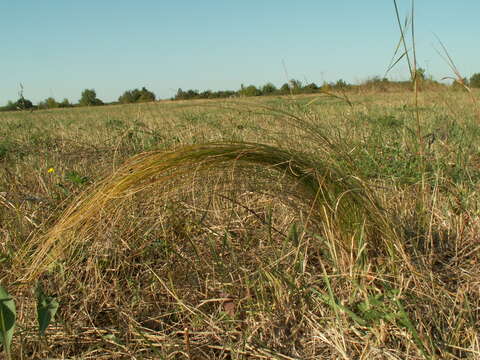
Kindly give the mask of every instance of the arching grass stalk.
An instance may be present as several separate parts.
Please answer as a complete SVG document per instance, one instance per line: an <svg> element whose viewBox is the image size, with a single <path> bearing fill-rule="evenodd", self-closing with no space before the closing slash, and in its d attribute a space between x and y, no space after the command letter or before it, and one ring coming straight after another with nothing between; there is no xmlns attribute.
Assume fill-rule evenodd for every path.
<svg viewBox="0 0 480 360"><path fill-rule="evenodd" d="M443 59L451 69L455 76L449 76L442 78L442 80L449 79L453 80L454 82L458 84L469 93L470 98L474 107L476 111L478 120L480 121L480 107L473 93L471 88L467 85L465 79L460 72L449 53L446 47L443 43L438 36L436 36L437 40L442 48L443 54L437 50L437 52Z"/></svg>
<svg viewBox="0 0 480 360"><path fill-rule="evenodd" d="M193 174L197 177L228 170L242 177L242 168L256 167L270 171L279 172L298 185L302 189L303 201L307 207L312 209L311 219L322 227L329 226L324 235L330 245L340 249L352 249L359 238L366 239L369 251L394 256L399 252L394 222L382 209L371 190L358 178L342 171L340 167L307 154L289 151L274 146L252 143L211 143L209 144L185 146L169 152L158 151L141 154L132 158L117 171L82 195L68 208L52 229L32 243L19 253L17 260L21 263L28 259L25 280L34 279L56 262L73 256L75 247L86 241L94 241L91 235L94 231L95 223L102 217L113 217L117 206L124 200L139 192L146 191L152 187L165 187L165 197L190 179ZM326 234L336 234L334 238Z"/></svg>

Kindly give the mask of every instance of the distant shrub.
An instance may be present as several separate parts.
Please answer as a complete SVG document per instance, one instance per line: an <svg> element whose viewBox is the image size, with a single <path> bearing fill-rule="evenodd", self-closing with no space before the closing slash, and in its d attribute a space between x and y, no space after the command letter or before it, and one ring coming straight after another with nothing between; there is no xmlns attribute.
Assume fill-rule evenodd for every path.
<svg viewBox="0 0 480 360"><path fill-rule="evenodd" d="M190 89L191 90L183 91L180 87L174 97L174 100L185 100L199 98L199 91Z"/></svg>
<svg viewBox="0 0 480 360"><path fill-rule="evenodd" d="M21 98L16 101L17 102L8 101L7 105L4 106L0 108L0 111L6 111L25 110L29 110L34 108L34 107L33 103L29 100L22 97Z"/></svg>
<svg viewBox="0 0 480 360"><path fill-rule="evenodd" d="M307 93L311 93L315 92L320 88L313 82L309 84L308 84L302 88L303 92Z"/></svg>
<svg viewBox="0 0 480 360"><path fill-rule="evenodd" d="M121 95L118 99L119 102L124 104L127 103L135 103L137 100L135 96L134 91L125 91L123 95Z"/></svg>
<svg viewBox="0 0 480 360"><path fill-rule="evenodd" d="M209 99L217 97L211 90L206 90L199 94L199 98L204 99Z"/></svg>
<svg viewBox="0 0 480 360"><path fill-rule="evenodd" d="M8 100L7 105L6 105L0 108L1 111L12 111L17 110L15 103L11 101L9 101Z"/></svg>
<svg viewBox="0 0 480 360"><path fill-rule="evenodd" d="M29 100L22 97L18 100L17 99L16 105L17 109L22 110L31 109L34 107L32 102Z"/></svg>
<svg viewBox="0 0 480 360"><path fill-rule="evenodd" d="M480 73L474 73L470 78L470 82L469 80L470 86L471 87L476 88L480 88Z"/></svg>
<svg viewBox="0 0 480 360"><path fill-rule="evenodd" d="M277 91L277 89L274 84L270 83L265 84L261 89L261 90L262 95L268 95L272 94Z"/></svg>
<svg viewBox="0 0 480 360"><path fill-rule="evenodd" d="M240 91L239 92L241 96L251 97L252 96L257 96L261 95L261 91L253 85L250 85L246 87L243 87L243 84L242 87Z"/></svg>
<svg viewBox="0 0 480 360"><path fill-rule="evenodd" d="M280 89L280 93L283 94L290 94L290 85L288 83L284 83L281 87Z"/></svg>
<svg viewBox="0 0 480 360"><path fill-rule="evenodd" d="M332 86L335 88L341 89L345 89L349 87L349 84L342 79L340 79Z"/></svg>
<svg viewBox="0 0 480 360"><path fill-rule="evenodd" d="M213 92L215 93L213 94L217 96L215 97L223 98L227 98L232 97L236 95L236 92L234 91L228 90L224 90L222 91Z"/></svg>
<svg viewBox="0 0 480 360"><path fill-rule="evenodd" d="M135 89L124 92L124 94L119 97L118 101L123 104L131 103L144 102L148 102L155 101L156 97L154 93L148 90L144 87L141 88L143 89Z"/></svg>
<svg viewBox="0 0 480 360"><path fill-rule="evenodd" d="M178 100L185 99L185 94L186 94L180 87L177 91L177 92L173 98L173 100Z"/></svg>
<svg viewBox="0 0 480 360"><path fill-rule="evenodd" d="M207 90L200 93L198 90L191 90L183 91L180 87L176 94L172 99L175 100L203 99L224 98L228 98L236 95L237 93L235 91L227 90L223 90L217 91Z"/></svg>
<svg viewBox="0 0 480 360"><path fill-rule="evenodd" d="M52 97L50 97L39 103L38 104L38 108L41 109L45 109L58 108L60 104Z"/></svg>
<svg viewBox="0 0 480 360"><path fill-rule="evenodd" d="M92 106L103 105L102 101L96 97L96 93L94 89L86 89L82 92L81 97L79 101L79 105L84 106Z"/></svg>
<svg viewBox="0 0 480 360"><path fill-rule="evenodd" d="M70 103L68 99L66 98L64 98L58 105L58 107L63 108L71 107L74 105L70 104Z"/></svg>

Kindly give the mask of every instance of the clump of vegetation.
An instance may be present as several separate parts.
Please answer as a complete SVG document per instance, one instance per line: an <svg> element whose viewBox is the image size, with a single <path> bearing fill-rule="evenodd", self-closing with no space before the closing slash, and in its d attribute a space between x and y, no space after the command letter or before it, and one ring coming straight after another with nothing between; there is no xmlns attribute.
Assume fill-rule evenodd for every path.
<svg viewBox="0 0 480 360"><path fill-rule="evenodd" d="M326 159L316 159L306 154L297 154L284 149L260 144L244 143L216 143L193 146L187 146L168 153L162 151L149 153L135 157L110 178L98 185L98 190L87 193L85 199L80 200L68 210L55 228L41 240L40 250L32 260L33 275L38 276L37 272L46 270L51 263L68 254L71 248L77 245L68 242L87 238L93 222L97 222L101 213L107 213L111 216L117 200L130 196L153 186L164 187L163 182L173 183L175 189L164 188L167 194L174 192L176 187L182 187L179 183L193 171L198 177L210 176L217 168L221 171L238 171L234 183L242 178L244 168L249 169L256 166L265 167L271 171L279 172L294 179L303 195L299 201L305 201L305 207L311 206L311 221L318 224L327 223L330 227L317 235L328 239L329 233L336 233L336 239L329 245L339 257L345 249L352 250L364 246L362 236L372 239L369 246L361 251L388 254L396 258L396 242L395 224L389 222L373 195L365 185ZM235 163L235 169L229 170L230 163ZM73 232L73 237L67 236L65 232ZM267 179L272 176L267 172Z"/></svg>
<svg viewBox="0 0 480 360"><path fill-rule="evenodd" d="M38 102L37 108L40 109L47 109L60 108L64 108L71 107L72 106L69 101L69 100L65 98L61 102L57 102L53 97L49 97L43 101L39 103Z"/></svg>
<svg viewBox="0 0 480 360"><path fill-rule="evenodd" d="M469 80L469 85L474 88L480 88L480 73L476 73L472 75Z"/></svg>
<svg viewBox="0 0 480 360"><path fill-rule="evenodd" d="M12 101L8 101L7 105L0 108L0 111L8 111L25 110L29 110L33 108L34 107L33 103L29 100L22 97L20 97L17 101L13 102Z"/></svg>
<svg viewBox="0 0 480 360"><path fill-rule="evenodd" d="M92 106L103 105L103 104L102 100L98 99L96 95L96 93L94 89L85 89L82 93L79 101L79 105L82 106Z"/></svg>
<svg viewBox="0 0 480 360"><path fill-rule="evenodd" d="M141 90L137 89L126 91L123 95L119 97L118 101L123 104L131 103L144 102L148 102L155 101L155 94L144 87L143 86Z"/></svg>

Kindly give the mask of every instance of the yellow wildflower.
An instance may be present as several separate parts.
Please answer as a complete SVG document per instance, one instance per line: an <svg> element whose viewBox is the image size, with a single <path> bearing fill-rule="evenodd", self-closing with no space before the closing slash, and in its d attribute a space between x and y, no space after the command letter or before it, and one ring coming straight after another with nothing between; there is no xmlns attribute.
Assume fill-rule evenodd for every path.
<svg viewBox="0 0 480 360"><path fill-rule="evenodd" d="M51 167L46 171L49 173L54 173L55 171L56 170L52 167Z"/></svg>

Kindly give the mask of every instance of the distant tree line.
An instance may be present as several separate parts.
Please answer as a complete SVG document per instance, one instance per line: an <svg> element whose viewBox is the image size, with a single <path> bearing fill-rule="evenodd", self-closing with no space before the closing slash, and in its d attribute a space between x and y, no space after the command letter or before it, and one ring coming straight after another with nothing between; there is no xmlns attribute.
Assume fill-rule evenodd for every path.
<svg viewBox="0 0 480 360"><path fill-rule="evenodd" d="M260 87L253 85L246 86L242 84L238 91L227 90L214 91L210 90L202 91L190 89L185 91L179 88L172 100L208 99L238 97L252 97L259 96L308 94L331 91L362 90L387 91L406 90L412 90L411 81L393 81L386 78L373 77L358 85L350 84L341 79L335 82L325 83L318 85L314 82L303 84L300 80L292 79L278 88L271 81ZM67 98L58 103L52 96L35 105L29 100L23 97L23 87L19 98L16 102L10 101L4 106L0 107L0 111L7 111L64 108L78 106L98 106L106 104L98 98L94 89L84 89L77 104L71 104ZM144 87L125 91L116 101L107 104L129 104L155 101L156 97L154 93ZM442 87L446 86L427 76L424 69L419 68L416 73L420 90L425 89ZM469 78L454 81L451 86L454 89L465 89L465 87L480 88L480 73L475 73Z"/></svg>
<svg viewBox="0 0 480 360"><path fill-rule="evenodd" d="M106 105L103 101L98 98L94 89L86 89L82 91L81 96L77 104L70 103L68 99L64 99L60 102L56 101L53 97L49 97L35 105L30 100L23 98L23 87L20 97L16 102L8 101L7 105L0 107L0 111L30 110L64 108L78 106L95 106ZM155 101L156 97L155 94L144 87L140 89L136 89L125 91L118 99L118 101L109 103L107 104L116 104L120 103L123 104Z"/></svg>
<svg viewBox="0 0 480 360"><path fill-rule="evenodd" d="M184 91L180 87L172 100L206 99L220 98L237 97L269 96L272 95L285 95L317 92L317 91L322 88L314 83L304 85L298 80L293 79L278 88L270 82L258 88L254 85L250 85L246 86L242 84L239 90L235 91L230 90L214 91L208 90L201 92L192 89ZM330 88L348 87L348 85L342 80L340 80L335 83L327 84Z"/></svg>
<svg viewBox="0 0 480 360"><path fill-rule="evenodd" d="M300 80L293 79L285 83L279 88L270 82L262 86L258 87L252 85L244 86L243 83L238 91L213 91L209 90L201 92L197 90L185 90L179 89L172 100L207 99L233 97L252 97L257 96L309 94L333 91L361 91L365 90L384 91L408 91L412 90L412 85L411 81L393 81L386 78L377 77L373 77L359 84L350 84L341 79L335 82L324 83L319 85L313 82L304 84ZM416 72L418 83L418 89L423 90L444 87L447 86L440 83L427 76L424 69L420 68ZM469 81L465 80L465 84L471 87L480 88L480 73L472 75ZM459 85L455 82L451 85L455 88Z"/></svg>

